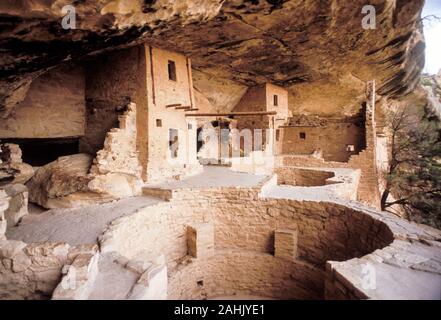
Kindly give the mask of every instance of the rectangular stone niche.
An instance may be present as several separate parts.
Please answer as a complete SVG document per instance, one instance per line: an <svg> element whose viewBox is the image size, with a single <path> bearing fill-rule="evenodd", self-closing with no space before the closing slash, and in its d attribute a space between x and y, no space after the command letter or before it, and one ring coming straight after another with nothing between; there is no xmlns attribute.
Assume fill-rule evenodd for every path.
<svg viewBox="0 0 441 320"><path fill-rule="evenodd" d="M213 224L209 223L200 223L202 224L188 225L187 228L187 240L188 254L193 257L198 258L212 255L214 250L214 229Z"/></svg>
<svg viewBox="0 0 441 320"><path fill-rule="evenodd" d="M275 254L274 252L275 257L291 260L296 259L297 255L298 231L289 229L280 229L275 231L275 241L274 245L275 249Z"/></svg>

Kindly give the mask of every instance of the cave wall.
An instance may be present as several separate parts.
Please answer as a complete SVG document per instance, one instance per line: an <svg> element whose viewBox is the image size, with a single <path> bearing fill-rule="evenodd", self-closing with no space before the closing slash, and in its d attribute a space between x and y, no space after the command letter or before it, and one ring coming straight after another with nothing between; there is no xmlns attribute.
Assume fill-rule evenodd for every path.
<svg viewBox="0 0 441 320"><path fill-rule="evenodd" d="M64 65L64 66L51 70L33 81L30 86L25 99L17 105L9 117L0 121L0 138L51 138L74 137L84 136L85 130L85 85L84 70L82 66L78 65Z"/></svg>

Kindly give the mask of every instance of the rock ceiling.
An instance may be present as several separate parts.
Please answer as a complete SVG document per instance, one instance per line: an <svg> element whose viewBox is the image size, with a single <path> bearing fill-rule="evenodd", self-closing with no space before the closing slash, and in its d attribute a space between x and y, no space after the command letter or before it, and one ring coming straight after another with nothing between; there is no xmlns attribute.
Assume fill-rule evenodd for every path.
<svg viewBox="0 0 441 320"><path fill-rule="evenodd" d="M44 72L66 61L75 61L113 49L146 41L155 45L184 53L192 58L195 75L195 87L210 100L222 108L222 100L235 101L236 97L227 97L226 90L220 90L217 84L221 82L227 89L230 82L233 87L248 86L268 81L289 88L291 109L316 113L352 113L362 95L365 81L376 78L379 94L393 98L403 95L412 90L417 82L424 63L424 40L421 30L420 16L424 0L369 0L377 9L377 29L365 30L361 27L362 7L367 4L365 0L146 0L78 0L73 2L77 16L77 30L64 30L61 26L61 7L72 2L67 0L1 0L0 7L0 106L6 115L23 96L30 81ZM211 87L206 83L216 78ZM236 94L244 91L235 89Z"/></svg>

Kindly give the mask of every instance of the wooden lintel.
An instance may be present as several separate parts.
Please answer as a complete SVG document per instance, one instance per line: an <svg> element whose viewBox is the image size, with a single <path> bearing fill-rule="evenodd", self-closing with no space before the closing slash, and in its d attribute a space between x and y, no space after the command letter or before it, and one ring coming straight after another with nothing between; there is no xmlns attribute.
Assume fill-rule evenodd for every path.
<svg viewBox="0 0 441 320"><path fill-rule="evenodd" d="M182 105L180 104L169 104L171 105L166 105L166 108L178 107Z"/></svg>
<svg viewBox="0 0 441 320"><path fill-rule="evenodd" d="M177 110L186 110L191 109L191 106L178 106L174 108Z"/></svg>
<svg viewBox="0 0 441 320"><path fill-rule="evenodd" d="M216 117L237 116L260 116L271 115L275 115L278 113L275 111L257 111L253 112L238 112L218 113L198 113L186 114L186 116L197 117Z"/></svg>
<svg viewBox="0 0 441 320"><path fill-rule="evenodd" d="M196 108L190 108L192 109L187 109L186 112L191 111L197 111L200 109Z"/></svg>

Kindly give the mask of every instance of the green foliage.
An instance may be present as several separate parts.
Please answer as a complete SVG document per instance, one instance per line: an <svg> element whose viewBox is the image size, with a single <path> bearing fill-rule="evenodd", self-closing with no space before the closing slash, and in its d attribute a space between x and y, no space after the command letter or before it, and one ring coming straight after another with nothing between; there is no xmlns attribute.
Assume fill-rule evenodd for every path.
<svg viewBox="0 0 441 320"><path fill-rule="evenodd" d="M396 205L401 205L410 219L421 223L425 223L441 229L441 128L439 120L426 109L405 107L391 114L391 129L392 133L391 144L391 158L388 172L386 173L387 183L386 189L382 199L382 208L386 209ZM391 194L395 200L389 201Z"/></svg>

